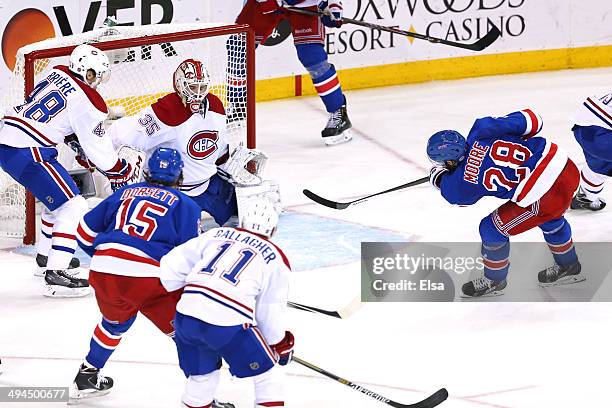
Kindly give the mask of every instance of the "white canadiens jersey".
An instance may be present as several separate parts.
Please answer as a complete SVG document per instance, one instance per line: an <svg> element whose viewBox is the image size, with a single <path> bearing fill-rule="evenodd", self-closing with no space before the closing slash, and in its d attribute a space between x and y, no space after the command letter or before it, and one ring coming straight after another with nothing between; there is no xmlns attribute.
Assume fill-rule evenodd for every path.
<svg viewBox="0 0 612 408"><path fill-rule="evenodd" d="M42 80L36 86L31 94L22 105L14 107L7 112L4 118L4 125L0 131L0 144L21 148L34 147L53 147L64 142L66 136L75 134L89 160L102 170L109 170L117 163L118 157L109 138L105 136L103 123L107 115L107 107L99 93L80 80L64 66L57 66Z"/></svg>
<svg viewBox="0 0 612 408"><path fill-rule="evenodd" d="M255 324L260 328L269 344L277 344L285 335L285 314L288 294L289 262L281 250L265 238L242 229L232 228L216 228L175 248L161 259L161 282L169 292L184 287L184 291L177 307L178 312L218 326L232 326L246 323Z"/></svg>
<svg viewBox="0 0 612 408"><path fill-rule="evenodd" d="M181 99L175 92L163 97L149 107L142 110L138 115L121 118L113 123L108 130L116 148L125 145L144 151L148 157L157 147L168 147L179 151L184 162L183 175L183 182L180 188L182 192L190 196L197 196L201 194L207 189L209 179L217 173L217 162L222 163L229 155L229 149L225 133L226 125L225 111L221 101L214 95L209 93L206 98L205 107L202 112L192 113L189 108L184 106Z"/></svg>
<svg viewBox="0 0 612 408"><path fill-rule="evenodd" d="M612 130L612 93L605 94L600 94L589 97L585 99L579 109L575 114L573 119L575 124L581 126L597 126Z"/></svg>

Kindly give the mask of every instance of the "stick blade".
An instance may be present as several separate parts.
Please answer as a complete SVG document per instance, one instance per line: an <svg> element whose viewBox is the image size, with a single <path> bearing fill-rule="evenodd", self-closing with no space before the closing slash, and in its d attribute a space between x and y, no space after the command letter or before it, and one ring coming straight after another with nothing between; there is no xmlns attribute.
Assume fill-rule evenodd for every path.
<svg viewBox="0 0 612 408"><path fill-rule="evenodd" d="M497 27L493 25L490 31L484 36L476 42L470 46L470 49L477 51L481 51L488 47L496 41L501 35L501 31Z"/></svg>
<svg viewBox="0 0 612 408"><path fill-rule="evenodd" d="M388 404L397 408L433 408L437 406L446 400L449 396L448 392L445 388L441 388L433 394L421 401L417 403L413 404L401 404L390 401Z"/></svg>
<svg viewBox="0 0 612 408"><path fill-rule="evenodd" d="M344 209L348 207L351 203L341 203L326 199L318 195L307 189L303 189L303 194L310 199L315 202L326 207L336 209Z"/></svg>

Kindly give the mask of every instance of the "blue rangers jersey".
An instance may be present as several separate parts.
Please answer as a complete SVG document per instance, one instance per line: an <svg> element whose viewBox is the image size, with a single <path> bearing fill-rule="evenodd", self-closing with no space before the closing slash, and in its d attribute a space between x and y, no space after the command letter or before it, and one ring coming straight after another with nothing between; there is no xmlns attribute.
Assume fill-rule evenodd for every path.
<svg viewBox="0 0 612 408"><path fill-rule="evenodd" d="M92 258L90 265L92 271L135 277L159 277L159 260L173 248L197 236L199 232L201 209L194 201L183 193L172 188L143 182L129 185L117 191L99 204L84 216L77 229L77 237L79 244Z"/></svg>
<svg viewBox="0 0 612 408"><path fill-rule="evenodd" d="M446 174L441 178L440 187L443 196L450 204L467 205L473 204L485 196L492 196L510 200L522 207L528 207L542 197L551 187L566 165L569 156L556 145L541 137L534 137L542 128L542 119L530 109L512 113L504 117L488 117L477 119L471 129L467 138L468 148L465 159L451 172Z"/></svg>

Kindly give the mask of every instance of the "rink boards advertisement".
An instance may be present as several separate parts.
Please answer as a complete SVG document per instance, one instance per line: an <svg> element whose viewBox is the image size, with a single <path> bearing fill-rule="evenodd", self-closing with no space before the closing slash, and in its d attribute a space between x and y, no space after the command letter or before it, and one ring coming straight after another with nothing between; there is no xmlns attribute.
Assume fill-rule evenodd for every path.
<svg viewBox="0 0 612 408"><path fill-rule="evenodd" d="M385 26L391 26L453 41L472 43L482 37L494 24L502 33L502 37L486 50L477 53L349 24L337 29L327 29L325 46L331 60L342 73L343 86L348 89L380 85L505 73L608 65L612 40L609 28L612 23L612 3L606 0L591 0L588 7L578 0L344 0L345 17ZM14 65L14 53L20 46L46 38L80 33L99 27L107 16L115 16L121 25L145 25L161 23L233 22L242 7L242 0L121 0L64 2L34 0L18 2L0 0L0 27L4 27L2 34L3 62L0 69L0 78L5 79ZM258 50L257 79L293 78L307 73L298 61L288 25L282 24L273 33L267 45ZM260 100L289 95L281 89L286 82L262 82Z"/></svg>

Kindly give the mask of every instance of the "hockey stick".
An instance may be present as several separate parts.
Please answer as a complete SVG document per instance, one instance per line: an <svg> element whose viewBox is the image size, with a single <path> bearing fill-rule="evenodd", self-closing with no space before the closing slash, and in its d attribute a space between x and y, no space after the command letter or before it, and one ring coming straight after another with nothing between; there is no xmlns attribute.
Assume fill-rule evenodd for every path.
<svg viewBox="0 0 612 408"><path fill-rule="evenodd" d="M327 199L320 196L314 193L307 189L303 189L303 194L310 199L315 202L324 206L335 209L345 209L350 206L357 204L362 203L373 197L392 192L407 188L425 183L429 181L429 176L427 176L422 178L387 190L363 197L353 201L347 202L338 202Z"/></svg>
<svg viewBox="0 0 612 408"><path fill-rule="evenodd" d="M342 378L336 375L299 358L294 356L292 360L310 369L352 388L379 401L398 408L433 408L440 404L448 398L448 392L444 387L422 401L412 404L402 404L387 398L350 381Z"/></svg>
<svg viewBox="0 0 612 408"><path fill-rule="evenodd" d="M397 34L428 41L432 43L437 43L459 48L475 51L481 51L488 47L493 43L501 36L501 32L497 27L493 25L490 31L484 36L472 44L466 44L447 40L422 34L402 30L397 28L379 25L362 21L344 17L342 19L342 23L348 23ZM321 16L326 15L322 12L294 7L284 7L284 9L294 12L309 15L316 15Z"/></svg>
<svg viewBox="0 0 612 408"><path fill-rule="evenodd" d="M361 306L360 297L358 296L345 307L336 311L327 310L305 305L289 301L287 302L288 306L298 310L307 311L313 313L317 313L341 319L346 319L351 315Z"/></svg>

